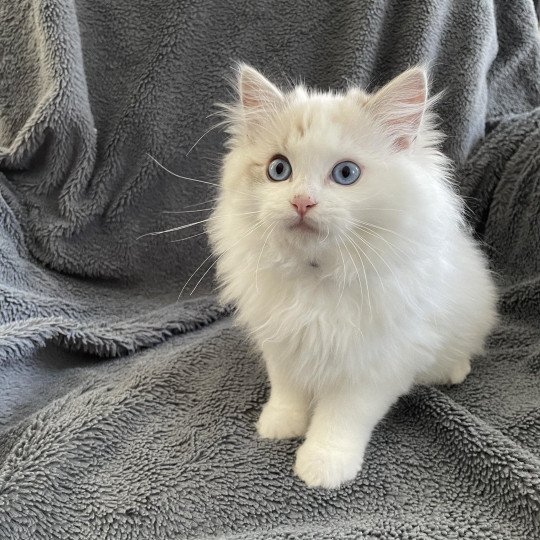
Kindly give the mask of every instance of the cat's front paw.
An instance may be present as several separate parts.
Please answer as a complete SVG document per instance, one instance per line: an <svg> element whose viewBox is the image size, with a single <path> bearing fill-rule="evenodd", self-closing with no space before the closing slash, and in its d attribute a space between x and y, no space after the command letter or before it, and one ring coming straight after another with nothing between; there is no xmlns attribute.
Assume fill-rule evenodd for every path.
<svg viewBox="0 0 540 540"><path fill-rule="evenodd" d="M362 461L362 453L358 451L340 449L335 447L325 447L316 443L312 443L308 440L298 449L294 471L296 475L310 487L321 487L329 489L334 489L339 487L344 483L353 479L361 469Z"/></svg>
<svg viewBox="0 0 540 540"><path fill-rule="evenodd" d="M448 375L448 379L447 384L455 385L460 384L465 380L471 371L471 366L469 358L466 359L454 364Z"/></svg>
<svg viewBox="0 0 540 540"><path fill-rule="evenodd" d="M292 407L276 406L268 402L264 407L262 412L256 425L258 433L262 438L277 439L283 439L300 437L306 434L308 423L308 411Z"/></svg>

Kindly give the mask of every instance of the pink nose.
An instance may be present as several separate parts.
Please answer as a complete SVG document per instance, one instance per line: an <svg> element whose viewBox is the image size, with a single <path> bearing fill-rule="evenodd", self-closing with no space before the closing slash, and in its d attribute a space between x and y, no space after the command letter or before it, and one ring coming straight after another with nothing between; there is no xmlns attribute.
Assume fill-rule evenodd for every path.
<svg viewBox="0 0 540 540"><path fill-rule="evenodd" d="M308 196L301 195L297 195L292 198L291 204L295 207L297 213L303 218L309 209L316 206L316 202Z"/></svg>

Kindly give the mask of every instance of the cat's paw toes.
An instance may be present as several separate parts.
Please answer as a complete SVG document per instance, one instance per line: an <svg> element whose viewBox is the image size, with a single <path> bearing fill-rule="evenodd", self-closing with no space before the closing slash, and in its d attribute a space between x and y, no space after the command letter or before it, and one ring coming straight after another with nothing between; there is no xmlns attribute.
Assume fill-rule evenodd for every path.
<svg viewBox="0 0 540 540"><path fill-rule="evenodd" d="M353 479L361 469L362 461L362 453L348 450L344 450L336 448L326 448L312 443L306 442L298 449L294 471L296 475L310 487L321 487L329 489L336 489L344 483Z"/></svg>
<svg viewBox="0 0 540 540"><path fill-rule="evenodd" d="M275 439L284 439L300 437L306 434L308 423L308 414L306 410L284 407L276 407L267 403L263 409L256 426L258 433L262 438Z"/></svg>
<svg viewBox="0 0 540 540"><path fill-rule="evenodd" d="M448 384L456 385L462 383L466 378L469 374L471 370L471 365L469 359L468 359L455 364L450 372L448 376Z"/></svg>

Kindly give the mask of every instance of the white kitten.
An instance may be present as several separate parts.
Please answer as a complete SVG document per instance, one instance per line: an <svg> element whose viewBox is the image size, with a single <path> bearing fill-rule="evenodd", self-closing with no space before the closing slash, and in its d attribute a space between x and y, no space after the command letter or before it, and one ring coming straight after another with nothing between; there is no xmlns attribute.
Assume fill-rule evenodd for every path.
<svg viewBox="0 0 540 540"><path fill-rule="evenodd" d="M260 435L267 438L306 437L296 456L295 473L309 485L334 488L358 474L372 430L398 398L416 383L461 383L470 371L470 356L482 351L484 339L496 321L496 290L484 259L463 222L461 201L448 182L449 161L436 149L441 137L433 127L424 69L409 69L372 96L353 88L345 94L311 92L300 86L284 94L251 67L239 66L239 102L227 107L229 141L218 204L208 228L213 250L219 257L217 269L224 301L236 303L238 321L247 327L264 355L272 391L256 426Z"/></svg>

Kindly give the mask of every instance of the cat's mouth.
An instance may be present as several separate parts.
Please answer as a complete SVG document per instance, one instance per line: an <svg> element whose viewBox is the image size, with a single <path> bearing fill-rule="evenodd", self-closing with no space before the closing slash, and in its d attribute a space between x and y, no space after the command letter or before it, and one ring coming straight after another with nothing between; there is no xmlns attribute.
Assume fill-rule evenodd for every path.
<svg viewBox="0 0 540 540"><path fill-rule="evenodd" d="M318 229L314 226L309 224L305 221L303 220L299 220L299 221L289 226L289 229L302 232L311 233L318 233Z"/></svg>

